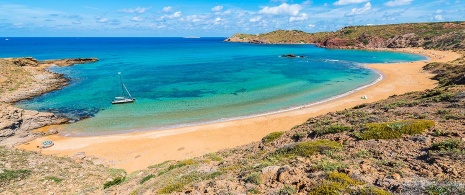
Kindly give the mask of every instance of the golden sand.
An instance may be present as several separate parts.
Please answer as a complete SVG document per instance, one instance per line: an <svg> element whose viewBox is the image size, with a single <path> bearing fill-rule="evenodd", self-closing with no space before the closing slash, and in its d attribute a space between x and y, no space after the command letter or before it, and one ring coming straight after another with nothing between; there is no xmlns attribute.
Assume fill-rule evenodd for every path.
<svg viewBox="0 0 465 195"><path fill-rule="evenodd" d="M289 130L294 126L304 123L308 118L352 107L360 104L373 102L387 98L392 95L415 91L420 91L433 88L437 85L435 81L431 80L432 75L421 69L427 62L419 61L415 62L390 64L371 64L367 67L377 70L384 75L384 79L373 85L343 97L323 103L295 110L274 114L230 121L199 125L159 131L153 131L89 137L66 137L59 135L54 135L40 138L19 147L23 149L37 151L37 147L43 140L52 140L56 143L52 148L42 149L42 154L65 155L71 156L79 152L85 152L87 156L93 156L103 160L105 164L115 168L122 168L129 172L143 169L148 166L170 160L180 160L190 158L217 151L258 141L263 137L271 132ZM461 56L455 52L427 50L413 48L392 50L420 54L430 57L429 62L449 62ZM364 95L368 99L361 99ZM52 129L57 127L46 127Z"/></svg>

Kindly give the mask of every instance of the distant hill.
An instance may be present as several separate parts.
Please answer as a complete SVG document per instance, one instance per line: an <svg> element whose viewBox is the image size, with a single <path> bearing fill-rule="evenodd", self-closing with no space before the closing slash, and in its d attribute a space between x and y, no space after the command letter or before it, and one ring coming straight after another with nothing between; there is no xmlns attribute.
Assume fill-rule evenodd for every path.
<svg viewBox="0 0 465 195"><path fill-rule="evenodd" d="M260 44L292 44L305 43L316 44L321 47L336 48L370 49L375 48L394 48L417 47L423 47L427 49L434 49L447 50L452 49L456 50L465 48L465 22L443 22L439 23L413 23L385 25L363 26L353 26L345 27L335 32L330 32L308 33L302 31L292 30L279 30L257 35L245 34L235 34L224 41L230 42L244 42Z"/></svg>

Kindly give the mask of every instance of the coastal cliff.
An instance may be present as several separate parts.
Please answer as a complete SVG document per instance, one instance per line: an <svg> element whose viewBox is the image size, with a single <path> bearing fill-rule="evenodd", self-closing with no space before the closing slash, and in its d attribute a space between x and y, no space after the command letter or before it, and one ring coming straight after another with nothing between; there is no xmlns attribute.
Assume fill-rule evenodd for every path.
<svg viewBox="0 0 465 195"><path fill-rule="evenodd" d="M306 33L302 31L290 30L279 30L263 34L254 35L248 34L236 34L226 39L225 42L242 42L258 44L316 44L317 46L331 48L354 49L398 48L417 47L422 47L426 49L437 49L444 50L465 48L465 22L443 22L441 23L423 23L405 24L387 25L365 26L353 26L345 27L335 32Z"/></svg>
<svg viewBox="0 0 465 195"><path fill-rule="evenodd" d="M62 66L68 66L78 64L94 62L99 60L95 58L78 58L40 61L33 58L27 57L25 58L8 58L0 59L0 145L13 145L27 141L41 135L53 134L58 132L31 132L31 130L49 125L65 123L68 119L57 116L52 113L42 112L20 109L11 104L23 99L28 99L55 90L59 89L68 84L68 80L61 75L51 72L45 69L53 65ZM16 138L6 139L13 136Z"/></svg>

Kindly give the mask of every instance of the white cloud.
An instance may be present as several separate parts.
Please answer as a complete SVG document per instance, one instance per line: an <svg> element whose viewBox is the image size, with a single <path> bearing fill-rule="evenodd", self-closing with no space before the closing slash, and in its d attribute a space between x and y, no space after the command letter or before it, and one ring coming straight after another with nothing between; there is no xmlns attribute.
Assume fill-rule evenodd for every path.
<svg viewBox="0 0 465 195"><path fill-rule="evenodd" d="M161 16L159 19L161 20L165 19L169 19L180 18L182 16L182 12L180 11L178 11L174 13L173 14Z"/></svg>
<svg viewBox="0 0 465 195"><path fill-rule="evenodd" d="M367 2L370 0L337 0L339 1L332 3L335 5L344 5L353 4L357 4Z"/></svg>
<svg viewBox="0 0 465 195"><path fill-rule="evenodd" d="M435 18L437 20L443 20L445 19L441 16L443 15L435 15L434 19Z"/></svg>
<svg viewBox="0 0 465 195"><path fill-rule="evenodd" d="M220 24L220 21L223 20L219 17L215 18L215 19L213 24L216 25Z"/></svg>
<svg viewBox="0 0 465 195"><path fill-rule="evenodd" d="M359 8L354 8L350 11L352 12L347 13L346 16L350 16L359 15L364 13L370 10L371 10L371 3L370 2L366 3L363 7Z"/></svg>
<svg viewBox="0 0 465 195"><path fill-rule="evenodd" d="M444 11L441 9L440 9L436 10L437 15L438 14L440 14Z"/></svg>
<svg viewBox="0 0 465 195"><path fill-rule="evenodd" d="M311 28L313 28L317 26L313 24L309 24L308 27Z"/></svg>
<svg viewBox="0 0 465 195"><path fill-rule="evenodd" d="M413 0L392 0L387 2L383 5L390 7L401 6L405 5L409 5Z"/></svg>
<svg viewBox="0 0 465 195"><path fill-rule="evenodd" d="M282 3L281 5L273 7L269 7L267 6L260 10L259 13L263 14L280 15L290 15L294 16L298 15L299 11L302 10L302 6L298 4L292 4Z"/></svg>
<svg viewBox="0 0 465 195"><path fill-rule="evenodd" d="M257 16L255 17L250 19L249 22L256 22L260 21L262 17L261 16Z"/></svg>
<svg viewBox="0 0 465 195"><path fill-rule="evenodd" d="M223 8L224 7L219 5L214 7L211 9L211 11L216 12L218 12L222 10Z"/></svg>
<svg viewBox="0 0 465 195"><path fill-rule="evenodd" d="M129 20L136 22L140 22L144 20L140 17L138 16L137 16L133 17Z"/></svg>
<svg viewBox="0 0 465 195"><path fill-rule="evenodd" d="M168 13L172 11L172 7L171 6L167 6L163 8L163 12Z"/></svg>
<svg viewBox="0 0 465 195"><path fill-rule="evenodd" d="M99 18L98 17L97 22L101 23L105 23L109 21L109 19L107 18Z"/></svg>
<svg viewBox="0 0 465 195"><path fill-rule="evenodd" d="M289 22L300 21L302 21L308 19L308 14L304 13L300 14L301 15L294 17L295 16L291 16L289 19Z"/></svg>
<svg viewBox="0 0 465 195"><path fill-rule="evenodd" d="M120 10L121 12L132 13L144 13L149 9L150 9L150 7L148 8L138 7L137 8L131 9L126 9Z"/></svg>

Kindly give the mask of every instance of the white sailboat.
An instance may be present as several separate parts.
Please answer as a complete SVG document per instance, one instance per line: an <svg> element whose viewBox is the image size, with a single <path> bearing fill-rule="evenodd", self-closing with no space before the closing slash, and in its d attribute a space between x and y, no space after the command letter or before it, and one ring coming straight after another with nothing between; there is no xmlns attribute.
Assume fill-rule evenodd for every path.
<svg viewBox="0 0 465 195"><path fill-rule="evenodd" d="M132 97L124 84L122 80L121 72L118 72L119 76L120 74L120 79L122 90L122 95L118 97L114 97L116 98L110 103L115 104L131 103L135 101L135 98ZM128 96L127 98L126 96L126 92Z"/></svg>

